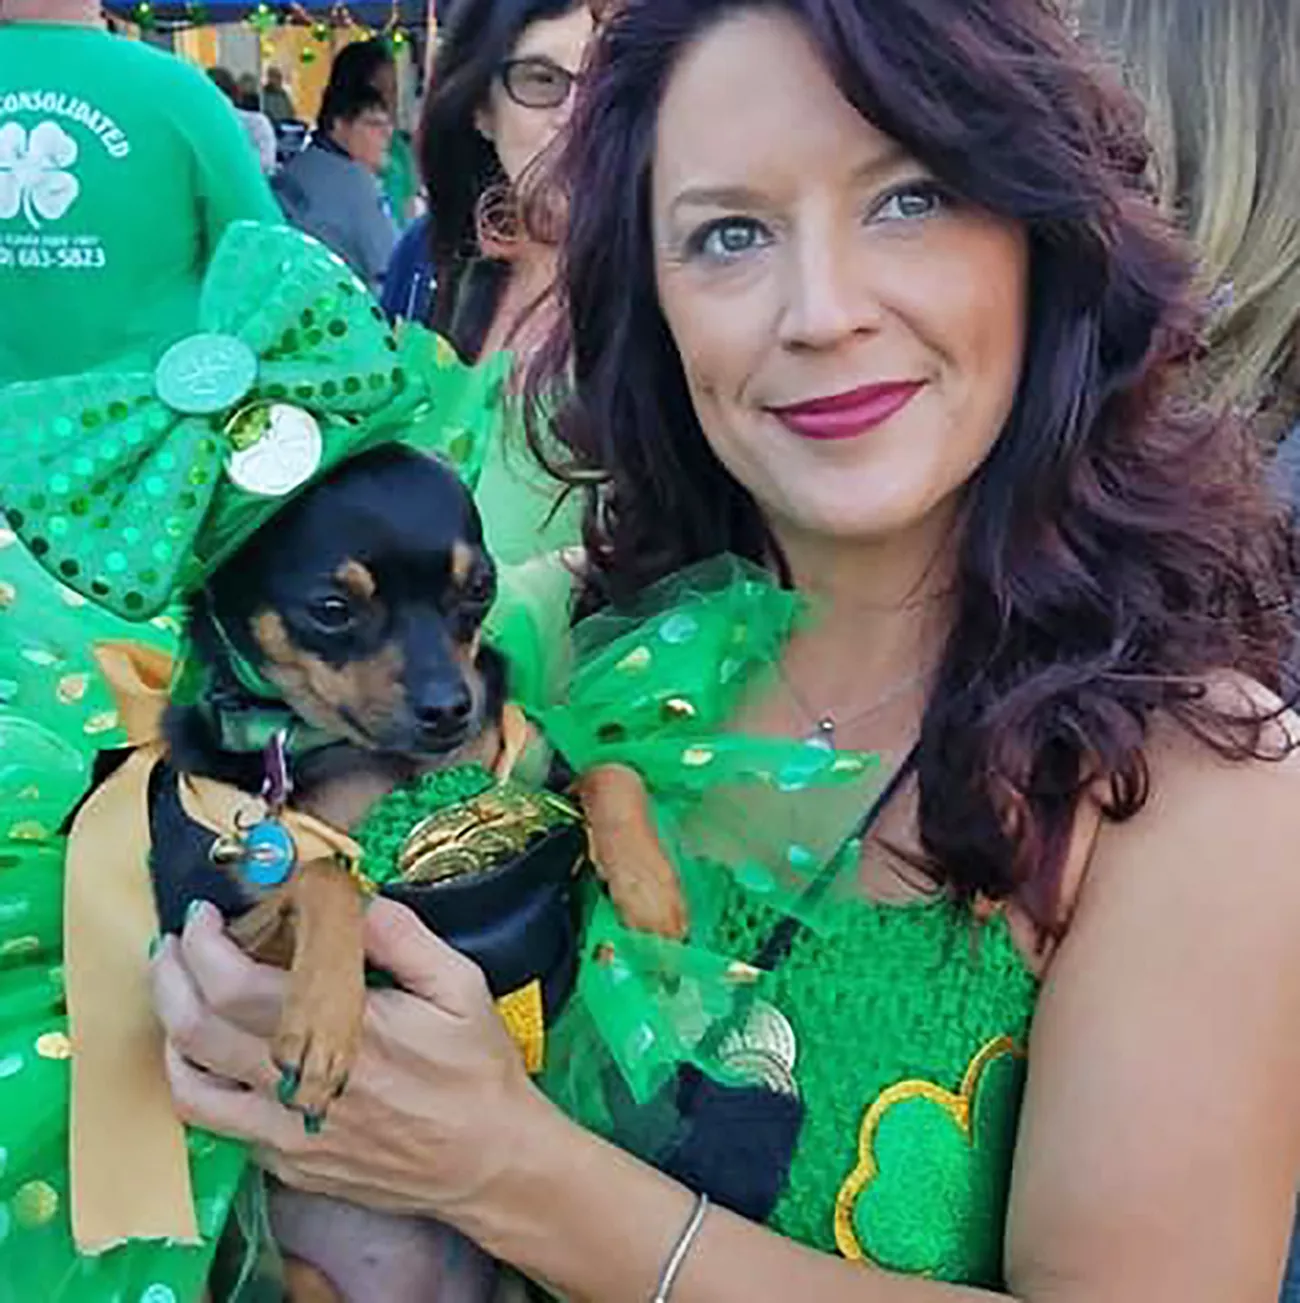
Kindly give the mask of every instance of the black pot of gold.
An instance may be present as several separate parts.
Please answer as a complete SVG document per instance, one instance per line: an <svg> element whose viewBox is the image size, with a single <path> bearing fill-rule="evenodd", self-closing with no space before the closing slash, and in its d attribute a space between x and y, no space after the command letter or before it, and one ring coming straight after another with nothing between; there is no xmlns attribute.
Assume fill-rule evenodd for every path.
<svg viewBox="0 0 1300 1303"><path fill-rule="evenodd" d="M508 780L500 782L475 765L429 774L383 799L353 834L364 850L363 872L384 894L412 908L430 929L482 967L492 992L500 1000L539 1002L546 1022L560 1010L572 985L576 962L576 934L571 884L586 855L586 832L577 808L551 791Z"/></svg>

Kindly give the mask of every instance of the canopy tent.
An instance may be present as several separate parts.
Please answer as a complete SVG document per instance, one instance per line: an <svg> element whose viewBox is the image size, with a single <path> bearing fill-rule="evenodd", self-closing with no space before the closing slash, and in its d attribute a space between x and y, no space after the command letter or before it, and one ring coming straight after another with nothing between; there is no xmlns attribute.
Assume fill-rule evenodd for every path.
<svg viewBox="0 0 1300 1303"><path fill-rule="evenodd" d="M105 11L126 23L128 31L165 48L208 70L219 64L240 80L250 76L260 85L268 68L279 69L299 119L309 123L315 120L333 56L349 42L378 36L388 40L396 57L399 77L398 123L406 130L412 130L422 89L421 73L435 15L449 0L232 0L104 0Z"/></svg>
<svg viewBox="0 0 1300 1303"><path fill-rule="evenodd" d="M388 27L421 28L428 23L430 6L426 0L295 0L291 3L276 3L271 0L106 0L103 7L111 14L141 26L156 24L167 27L216 25L243 22L270 27L286 24L328 23L338 27L353 27L364 24L382 30Z"/></svg>

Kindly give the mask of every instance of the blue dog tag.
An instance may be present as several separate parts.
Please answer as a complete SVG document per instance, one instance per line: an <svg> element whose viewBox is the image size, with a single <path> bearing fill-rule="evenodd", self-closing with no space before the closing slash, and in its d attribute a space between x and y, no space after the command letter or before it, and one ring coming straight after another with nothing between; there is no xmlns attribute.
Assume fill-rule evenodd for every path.
<svg viewBox="0 0 1300 1303"><path fill-rule="evenodd" d="M247 880L258 887L268 888L281 885L290 875L296 862L296 846L291 835L282 823L272 820L263 820L252 827L244 838L240 867Z"/></svg>

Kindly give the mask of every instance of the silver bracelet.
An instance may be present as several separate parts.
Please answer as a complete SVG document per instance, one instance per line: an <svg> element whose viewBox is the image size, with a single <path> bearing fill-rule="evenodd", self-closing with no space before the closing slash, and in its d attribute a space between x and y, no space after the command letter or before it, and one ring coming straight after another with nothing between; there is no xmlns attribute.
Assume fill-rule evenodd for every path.
<svg viewBox="0 0 1300 1303"><path fill-rule="evenodd" d="M697 1197L693 1211L665 1264L651 1303L668 1303L680 1271L702 1227L710 1201L707 1194L701 1193Z"/></svg>

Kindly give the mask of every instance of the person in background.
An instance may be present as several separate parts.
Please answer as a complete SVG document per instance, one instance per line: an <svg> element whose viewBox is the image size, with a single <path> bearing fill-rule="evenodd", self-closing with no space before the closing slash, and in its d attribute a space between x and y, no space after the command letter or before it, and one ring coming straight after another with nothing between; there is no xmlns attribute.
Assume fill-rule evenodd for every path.
<svg viewBox="0 0 1300 1303"><path fill-rule="evenodd" d="M531 312L555 279L558 230L546 231L522 219L534 183L545 183L545 155L567 122L577 79L595 26L589 7L579 0L459 0L442 32L420 130L422 171L432 213L435 296L431 324L469 360L505 347L527 352L521 329L540 336L549 324L548 315Z"/></svg>
<svg viewBox="0 0 1300 1303"><path fill-rule="evenodd" d="M0 363L0 384L92 369L123 355L149 355L155 340L181 338L197 319L201 275L227 224L241 218L278 220L277 206L230 105L200 70L144 43L114 38L104 29L97 0L0 0Z"/></svg>
<svg viewBox="0 0 1300 1303"><path fill-rule="evenodd" d="M1272 449L1300 420L1300 6L1287 0L1078 0L1077 14L1083 33L1120 61L1146 104L1155 154L1152 177L1163 207L1185 227L1198 253L1202 286L1214 305L1202 356L1196 368L1196 389L1218 408L1234 408L1253 421L1262 447Z"/></svg>
<svg viewBox="0 0 1300 1303"><path fill-rule="evenodd" d="M287 218L295 225L322 240L341 256L369 286L379 288L398 236L381 198L378 180L394 129L384 97L370 86L341 83L332 78L324 94L317 130L307 148L286 163L277 175L273 186Z"/></svg>
<svg viewBox="0 0 1300 1303"><path fill-rule="evenodd" d="M275 131L268 117L256 107L256 96L250 105L248 97L226 68L218 66L209 70L208 74L213 83L230 99L242 124L257 157L263 174L268 177L274 174L277 164L277 151Z"/></svg>
<svg viewBox="0 0 1300 1303"><path fill-rule="evenodd" d="M409 135L401 128L397 68L390 46L380 37L348 44L336 55L331 70L331 80L347 86L372 88L381 94L394 124L394 130L386 162L380 174L380 183L395 224L401 231L423 211L423 201L420 195L413 148Z"/></svg>
<svg viewBox="0 0 1300 1303"><path fill-rule="evenodd" d="M548 153L567 122L576 84L594 29L593 17L582 0L458 0L444 25L420 129L422 172L430 203L431 227L423 243L412 233L397 252L383 300L394 316L412 313L449 340L465 360L494 362L508 352L514 376L506 398L510 399L535 347L555 320L547 296L555 277L565 207L552 201L556 190L546 184ZM578 542L578 505L537 464L510 402L506 401L499 436L489 442L478 491L487 545L502 563L515 564Z"/></svg>
<svg viewBox="0 0 1300 1303"><path fill-rule="evenodd" d="M273 123L297 120L298 116L291 97L284 83L283 75L279 67L271 66L267 70L265 83L262 94L262 104L263 110Z"/></svg>

